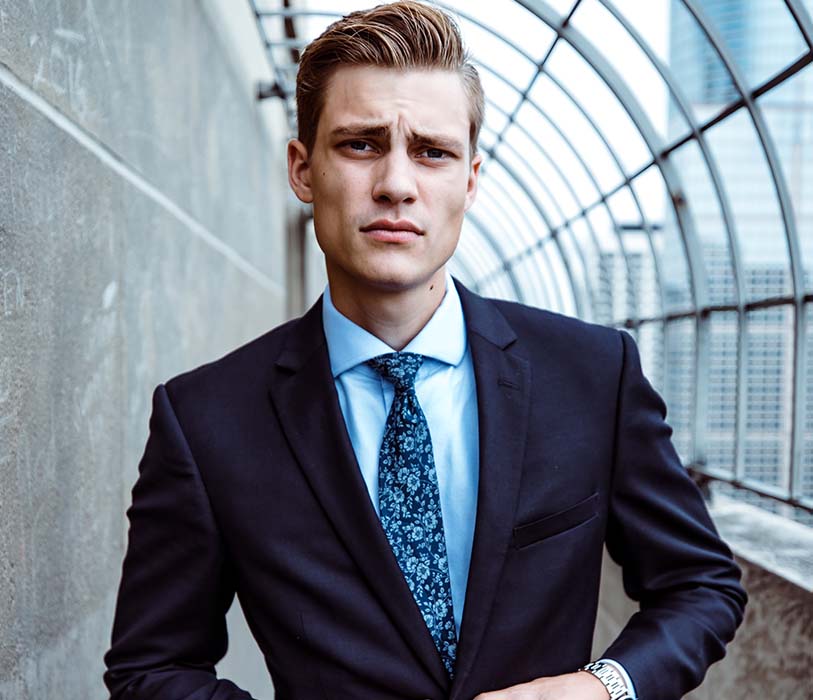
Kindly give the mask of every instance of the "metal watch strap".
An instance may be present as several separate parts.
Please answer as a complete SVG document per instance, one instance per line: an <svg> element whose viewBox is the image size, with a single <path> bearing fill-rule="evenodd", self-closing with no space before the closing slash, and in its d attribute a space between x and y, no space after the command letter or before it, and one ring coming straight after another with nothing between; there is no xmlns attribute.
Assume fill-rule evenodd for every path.
<svg viewBox="0 0 813 700"><path fill-rule="evenodd" d="M587 671L597 678L606 688L610 696L610 700L632 700L629 690L621 675L613 666L599 661L590 663L582 667L580 670Z"/></svg>

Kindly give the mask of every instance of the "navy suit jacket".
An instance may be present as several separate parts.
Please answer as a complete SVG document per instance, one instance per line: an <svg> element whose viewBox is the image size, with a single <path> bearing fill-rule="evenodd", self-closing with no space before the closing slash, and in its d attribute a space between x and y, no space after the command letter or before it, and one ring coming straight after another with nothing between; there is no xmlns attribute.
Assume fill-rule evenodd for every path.
<svg viewBox="0 0 813 700"><path fill-rule="evenodd" d="M330 369L318 302L305 316L275 329L216 362L180 376L155 390L150 432L128 515L130 530L105 681L115 700L233 700L250 697L229 681L216 679L213 668L228 648L224 616L236 593L273 679L278 700L347 699L401 700L426 698L460 700L539 677L571 672L590 660L603 547L622 565L625 588L641 607L605 655L623 663L643 700L676 700L701 681L708 665L720 658L741 620L745 597L729 550L716 534L699 493L673 451L663 403L642 374L636 348L629 334L513 303L483 299L458 284L473 358L479 410L480 474L474 542L454 682L450 682L370 502L343 421Z"/></svg>

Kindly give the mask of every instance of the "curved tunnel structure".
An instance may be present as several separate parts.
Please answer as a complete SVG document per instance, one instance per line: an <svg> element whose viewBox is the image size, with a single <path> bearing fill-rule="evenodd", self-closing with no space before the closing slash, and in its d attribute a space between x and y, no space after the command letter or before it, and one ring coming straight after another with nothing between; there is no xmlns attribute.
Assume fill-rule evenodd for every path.
<svg viewBox="0 0 813 700"><path fill-rule="evenodd" d="M648 375L667 400L676 443L684 462L700 476L742 491L745 498L778 500L795 507L800 518L809 519L813 508L813 375L808 322L813 296L813 213L809 205L813 175L813 51L810 7L801 0L667 0L643 5L627 0L523 0L483 3L450 0L434 3L456 15L484 85L488 106L479 145L484 158L478 201L468 216L459 250L452 262L452 273L477 291L628 329L637 338ZM366 6L364 2L260 2L252 2L277 83L275 92L288 100L292 130L297 52L339 15Z"/></svg>

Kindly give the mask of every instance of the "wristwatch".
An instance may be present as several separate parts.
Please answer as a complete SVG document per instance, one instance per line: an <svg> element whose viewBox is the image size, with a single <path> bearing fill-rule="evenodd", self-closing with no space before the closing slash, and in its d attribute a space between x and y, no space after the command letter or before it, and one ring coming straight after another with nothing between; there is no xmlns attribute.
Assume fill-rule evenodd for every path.
<svg viewBox="0 0 813 700"><path fill-rule="evenodd" d="M633 700L628 688L620 673L612 665L600 661L596 661L583 666L580 670L587 671L597 678L605 687L609 693L611 700Z"/></svg>

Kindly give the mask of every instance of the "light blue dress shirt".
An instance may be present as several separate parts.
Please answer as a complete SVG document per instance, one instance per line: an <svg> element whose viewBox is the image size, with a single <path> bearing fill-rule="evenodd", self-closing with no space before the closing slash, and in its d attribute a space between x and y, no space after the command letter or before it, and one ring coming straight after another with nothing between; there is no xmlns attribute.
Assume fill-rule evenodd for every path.
<svg viewBox="0 0 813 700"><path fill-rule="evenodd" d="M454 616L459 636L474 532L479 475L479 427L474 373L459 296L451 278L447 275L445 296L433 316L420 332L402 351L423 354L425 359L416 377L415 390L429 426L437 474L449 566ZM393 385L364 363L372 358L395 350L341 314L333 305L328 288L323 297L323 323L332 371L342 412L353 448L373 505L378 514L378 460L387 417L394 397Z"/></svg>
<svg viewBox="0 0 813 700"><path fill-rule="evenodd" d="M455 285L447 273L445 295L437 310L421 331L402 351L424 355L425 359L416 376L415 389L430 430L437 474L449 566L454 616L459 637L465 597L475 524L479 474L479 430L475 378L462 308ZM394 397L393 385L364 363L371 358L396 351L385 343L341 314L333 304L328 286L323 295L323 324L332 372L341 409L352 445L373 506L378 514L378 460L387 417ZM617 668L624 678L631 696L635 696L632 681L621 664L609 659L601 659Z"/></svg>

